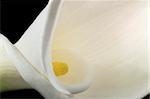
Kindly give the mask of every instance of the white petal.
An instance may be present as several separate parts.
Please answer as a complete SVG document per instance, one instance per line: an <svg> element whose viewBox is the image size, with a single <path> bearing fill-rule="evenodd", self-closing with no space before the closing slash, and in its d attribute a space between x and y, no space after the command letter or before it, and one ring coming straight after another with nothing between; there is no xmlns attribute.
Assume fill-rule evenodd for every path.
<svg viewBox="0 0 150 99"><path fill-rule="evenodd" d="M147 0L139 1L117 1L113 0L111 1L67 1L65 2L55 31L53 35L52 49L67 50L72 50L79 53L79 57L81 56L87 61L93 65L90 66L94 69L93 72L93 83L90 88L85 92L76 96L80 99L100 99L98 98L107 99L125 99L123 98L134 99L140 98L149 92L148 87L148 61L147 36L148 32L147 31ZM82 71L76 71L80 73Z"/></svg>
<svg viewBox="0 0 150 99"><path fill-rule="evenodd" d="M8 41L5 37L0 34L0 40L2 40L3 44L8 56L9 57L11 61L16 67L18 71L26 82L27 82L34 88L42 94L45 98L49 99L50 97L54 99L59 96L59 94L56 90L50 83L48 80L47 76L46 76L35 68L22 54L19 50Z"/></svg>
<svg viewBox="0 0 150 99"><path fill-rule="evenodd" d="M15 45L22 53L28 60L30 60L31 63L38 68L43 72L45 71L43 65L42 67L41 58L41 50L43 37L45 29L46 22L48 15L48 7L51 5L47 5L46 7L40 14L36 19L26 31L24 34Z"/></svg>
<svg viewBox="0 0 150 99"><path fill-rule="evenodd" d="M53 70L50 65L51 60L45 56L45 53L47 50L47 46L49 42L49 40L51 36L51 30L52 32L56 21L56 15L59 9L60 1L62 0L50 0L47 6L46 7L40 14L33 23L24 34L21 38L15 45L24 56L29 60L32 65L36 66L36 70L37 69L41 72L48 73L48 75L46 74L52 85L58 90L66 94L71 94L65 88L61 87L57 81L57 79L55 79L55 74L54 76ZM50 55L50 53L46 53L49 57ZM45 60L46 60L46 64L45 65ZM48 69L49 71L46 70ZM45 59L46 57L47 59Z"/></svg>

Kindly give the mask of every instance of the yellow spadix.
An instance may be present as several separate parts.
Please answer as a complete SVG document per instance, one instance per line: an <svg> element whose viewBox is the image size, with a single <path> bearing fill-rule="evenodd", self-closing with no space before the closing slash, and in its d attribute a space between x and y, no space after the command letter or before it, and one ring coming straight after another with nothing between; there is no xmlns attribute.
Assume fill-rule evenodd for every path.
<svg viewBox="0 0 150 99"><path fill-rule="evenodd" d="M52 63L55 75L57 76L61 76L64 75L68 72L68 68L69 68L67 64L67 63L55 61L53 62Z"/></svg>

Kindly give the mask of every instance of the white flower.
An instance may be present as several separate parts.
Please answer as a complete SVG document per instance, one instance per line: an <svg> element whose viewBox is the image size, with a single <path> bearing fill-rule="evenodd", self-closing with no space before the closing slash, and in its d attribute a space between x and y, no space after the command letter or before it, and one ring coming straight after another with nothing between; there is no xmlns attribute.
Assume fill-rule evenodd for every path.
<svg viewBox="0 0 150 99"><path fill-rule="evenodd" d="M0 51L5 53L5 55L1 54L2 59L1 61L3 67L13 63L18 72L15 69L12 71L17 73L19 79L23 78L30 86L40 92L45 98L60 99L66 98L85 99L135 99L140 98L149 93L148 84L148 56L147 39L146 35L148 35L147 26L148 21L147 18L147 0L137 0L133 1L129 0L121 1L116 0L106 1L101 0L97 1L86 0L80 1L68 0L63 2L60 9L60 0L51 0L46 7L40 14L16 44L12 45L4 36L0 35ZM22 80L15 80L21 83L22 88L28 88L29 86ZM74 97L70 96L75 93Z"/></svg>

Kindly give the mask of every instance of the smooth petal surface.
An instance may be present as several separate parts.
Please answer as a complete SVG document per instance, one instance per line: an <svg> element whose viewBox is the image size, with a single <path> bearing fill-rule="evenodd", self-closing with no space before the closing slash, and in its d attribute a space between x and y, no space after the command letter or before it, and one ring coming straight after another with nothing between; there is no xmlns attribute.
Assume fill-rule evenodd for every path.
<svg viewBox="0 0 150 99"><path fill-rule="evenodd" d="M75 1L70 0L65 2L64 3L61 11L60 18L56 27L56 29L53 34L52 47L52 54L56 52L54 50L59 49L62 54L58 54L63 56L63 50L68 50L74 51L71 53L77 53L78 57L82 56L84 60L85 60L91 64L90 66L93 68L93 82L90 88L86 91L80 94L75 96L75 98L80 99L101 99L99 98L106 99L134 99L141 98L149 92L148 85L148 59L147 36L148 35L147 28L147 21L148 23L147 16L148 4L147 0L119 0L121 1L116 0L102 1L104 0L96 1L98 0L93 1L87 0ZM70 77L66 76L61 78L66 82L73 80L74 76ZM79 69L75 72L81 73L83 69ZM54 55L53 60L59 59Z"/></svg>

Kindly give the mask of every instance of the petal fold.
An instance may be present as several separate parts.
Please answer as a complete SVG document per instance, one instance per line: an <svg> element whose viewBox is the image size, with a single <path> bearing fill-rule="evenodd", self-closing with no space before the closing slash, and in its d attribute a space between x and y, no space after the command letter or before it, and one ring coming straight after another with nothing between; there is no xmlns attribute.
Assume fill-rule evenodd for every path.
<svg viewBox="0 0 150 99"><path fill-rule="evenodd" d="M55 97L58 97L58 93L56 89L52 86L48 80L47 76L36 69L22 54L14 45L9 42L9 40L0 34L0 40L2 40L4 47L11 61L17 69L20 74L27 83L33 88L40 92L45 98L49 99L49 97L51 97L55 99Z"/></svg>
<svg viewBox="0 0 150 99"><path fill-rule="evenodd" d="M61 0L50 0L48 4L45 8L39 15L27 30L21 38L15 45L24 56L25 57L29 60L31 64L35 66L36 69L41 72L46 74L48 78L51 83L55 88L63 93L68 94L70 94L71 93L64 88L56 81L52 66L51 67L50 61L51 63L51 59L48 59L47 55L50 56L50 53L45 53L47 50L49 46L48 46L51 36L51 32L52 32L54 27L57 20L57 17L55 16L59 16L57 14L60 8ZM46 63L45 65L45 59L46 61L47 59Z"/></svg>

